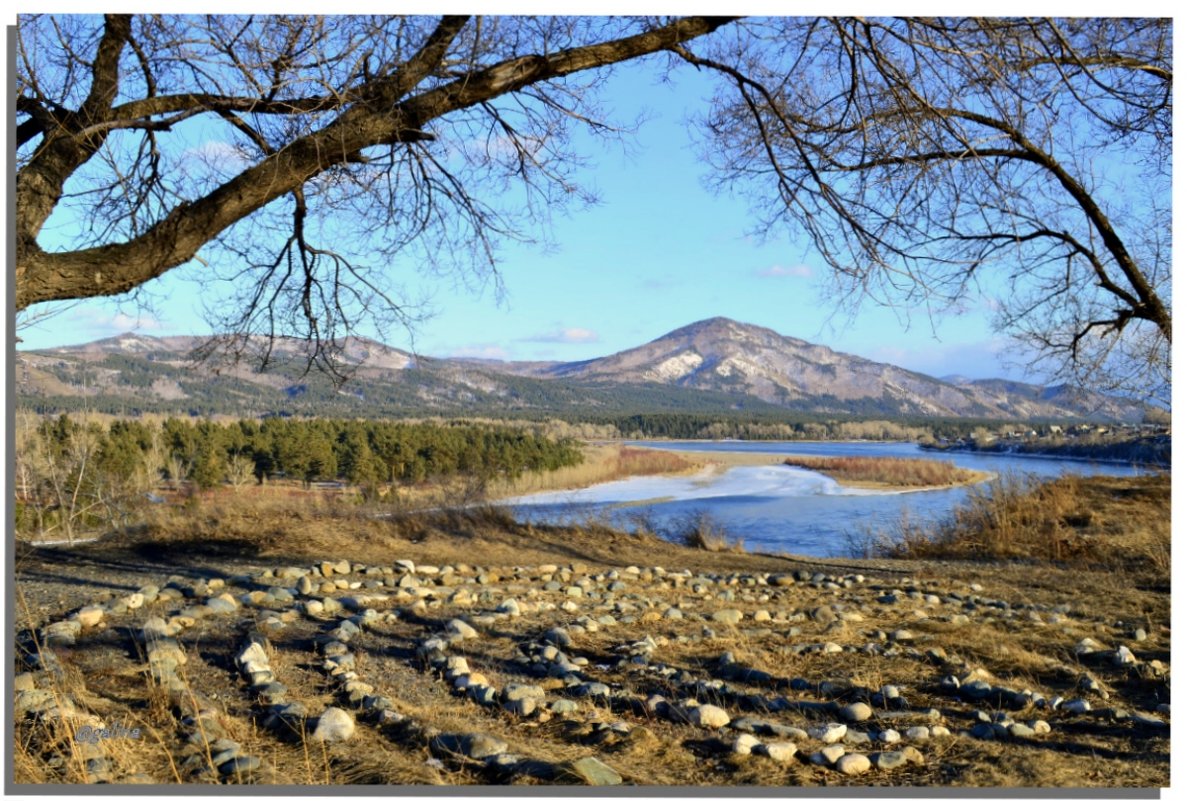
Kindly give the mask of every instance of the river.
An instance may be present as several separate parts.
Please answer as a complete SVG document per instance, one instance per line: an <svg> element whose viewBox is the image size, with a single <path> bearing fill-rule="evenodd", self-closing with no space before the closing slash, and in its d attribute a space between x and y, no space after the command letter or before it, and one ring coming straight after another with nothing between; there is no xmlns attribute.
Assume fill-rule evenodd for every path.
<svg viewBox="0 0 1187 801"><path fill-rule="evenodd" d="M713 477L643 477L605 483L578 490L536 494L508 500L520 520L539 522L573 522L596 520L631 529L643 524L652 530L674 534L687 527L698 515L705 513L732 538L741 538L747 550L774 551L823 557L854 556L868 537L883 533L892 537L902 519L921 522L941 519L968 494L969 488L899 493L846 488L826 476L798 468L776 465L733 467ZM1054 478L1064 473L1131 476L1145 471L1131 466L1041 457L924 451L913 443L825 442L662 442L640 441L630 445L678 450L838 456L882 456L948 460L960 467L1006 475L1010 473Z"/></svg>

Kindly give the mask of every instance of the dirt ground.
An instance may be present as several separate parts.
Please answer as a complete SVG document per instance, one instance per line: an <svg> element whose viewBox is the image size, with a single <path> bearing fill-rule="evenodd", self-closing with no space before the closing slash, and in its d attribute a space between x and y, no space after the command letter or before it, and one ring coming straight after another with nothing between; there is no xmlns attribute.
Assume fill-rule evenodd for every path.
<svg viewBox="0 0 1187 801"><path fill-rule="evenodd" d="M494 509L394 521L324 509L248 511L214 504L190 512L184 528L174 521L69 550L18 546L16 580L17 782L384 784L403 785L550 784L1060 787L1159 787L1169 784L1170 575L1032 561L809 560L793 556L700 550L599 526L556 528L518 525ZM327 736L334 708L354 723L348 740ZM256 640L263 663L241 659ZM79 731L109 732L92 744Z"/></svg>

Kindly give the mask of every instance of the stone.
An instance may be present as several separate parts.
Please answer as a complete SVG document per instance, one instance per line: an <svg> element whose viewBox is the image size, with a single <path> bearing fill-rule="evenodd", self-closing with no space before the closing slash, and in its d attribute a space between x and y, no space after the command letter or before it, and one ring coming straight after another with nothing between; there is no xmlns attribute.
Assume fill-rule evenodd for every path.
<svg viewBox="0 0 1187 801"><path fill-rule="evenodd" d="M311 737L314 742L344 742L349 740L353 737L356 725L353 716L348 712L337 707L329 707L319 717Z"/></svg>
<svg viewBox="0 0 1187 801"><path fill-rule="evenodd" d="M29 712L40 712L48 709L56 703L54 693L48 690L32 689L17 691L14 703L14 711L18 714Z"/></svg>
<svg viewBox="0 0 1187 801"><path fill-rule="evenodd" d="M478 631L464 621L455 618L449 621L446 625L446 629L449 633L457 635L464 639L473 639L479 636Z"/></svg>
<svg viewBox="0 0 1187 801"><path fill-rule="evenodd" d="M836 723L828 723L811 727L806 731L811 738L819 740L827 745L836 743L843 739L848 731L848 727L844 724Z"/></svg>
<svg viewBox="0 0 1187 801"><path fill-rule="evenodd" d="M87 628L95 626L103 619L104 613L103 607L98 605L85 606L78 610L77 615L78 620L82 627Z"/></svg>
<svg viewBox="0 0 1187 801"><path fill-rule="evenodd" d="M1007 730L1010 736L1021 739L1031 739L1036 736L1035 730L1025 724L1016 722L1008 725Z"/></svg>
<svg viewBox="0 0 1187 801"><path fill-rule="evenodd" d="M552 644L562 649L571 647L573 643L570 635L564 628L556 627L545 632L541 639L546 643Z"/></svg>
<svg viewBox="0 0 1187 801"><path fill-rule="evenodd" d="M209 599L206 604L207 608L216 614L234 614L238 609L238 603L228 594L224 594Z"/></svg>
<svg viewBox="0 0 1187 801"><path fill-rule="evenodd" d="M895 770L905 766L908 761L906 755L903 751L889 751L878 753L873 755L872 760L875 766L879 770Z"/></svg>
<svg viewBox="0 0 1187 801"><path fill-rule="evenodd" d="M740 755L748 755L761 745L757 737L747 733L743 733L736 738L733 742L731 748L732 753Z"/></svg>
<svg viewBox="0 0 1187 801"><path fill-rule="evenodd" d="M766 756L779 763L788 763L793 761L798 751L797 746L792 743L779 742L775 743L767 743L762 749Z"/></svg>
<svg viewBox="0 0 1187 801"><path fill-rule="evenodd" d="M840 711L841 718L849 722L860 722L868 720L872 714L872 710L870 706L862 702L856 702L843 707Z"/></svg>
<svg viewBox="0 0 1187 801"><path fill-rule="evenodd" d="M880 731L877 739L881 742L887 744L893 744L897 743L902 739L902 735L897 730L891 729Z"/></svg>
<svg viewBox="0 0 1187 801"><path fill-rule="evenodd" d="M715 622L722 623L729 625L736 625L741 622L743 618L743 614L740 610L734 609L723 609L715 612L711 615L711 619Z"/></svg>
<svg viewBox="0 0 1187 801"><path fill-rule="evenodd" d="M44 631L45 643L49 645L71 646L75 645L75 637L80 633L82 626L79 621L69 619L50 624Z"/></svg>
<svg viewBox="0 0 1187 801"><path fill-rule="evenodd" d="M262 762L260 758L254 756L242 755L233 758L223 763L219 767L219 773L224 776L240 776L251 773L258 770L262 767Z"/></svg>
<svg viewBox="0 0 1187 801"><path fill-rule="evenodd" d="M860 731L850 728L846 733L842 741L847 745L858 746L868 746L873 742L873 738L866 732Z"/></svg>
<svg viewBox="0 0 1187 801"><path fill-rule="evenodd" d="M544 688L536 685L513 683L509 683L504 688L501 695L504 701L514 701L527 698L534 699L540 699L544 698L545 694Z"/></svg>
<svg viewBox="0 0 1187 801"><path fill-rule="evenodd" d="M974 739L991 740L996 738L996 730L993 724L981 722L977 724L970 729L969 733Z"/></svg>
<svg viewBox="0 0 1187 801"><path fill-rule="evenodd" d="M709 704L704 704L690 709L689 716L691 724L705 728L716 729L728 725L730 718L729 714L722 708Z"/></svg>
<svg viewBox="0 0 1187 801"><path fill-rule="evenodd" d="M620 774L596 758L591 756L567 763L562 768L562 772L579 779L587 785L594 786L612 786L621 785L623 780Z"/></svg>
<svg viewBox="0 0 1187 801"><path fill-rule="evenodd" d="M510 713L519 717L526 717L531 715L537 708L538 703L537 699L529 697L524 697L511 700L507 700L503 702L503 709Z"/></svg>
<svg viewBox="0 0 1187 801"><path fill-rule="evenodd" d="M442 756L462 757L479 760L505 753L508 747L506 742L498 738L480 733L466 734L442 733L433 738L430 744L430 748L435 755Z"/></svg>
<svg viewBox="0 0 1187 801"><path fill-rule="evenodd" d="M1114 665L1120 667L1137 663L1136 657L1128 647L1122 645L1113 653L1112 661Z"/></svg>
<svg viewBox="0 0 1187 801"><path fill-rule="evenodd" d="M851 753L843 756L835 762L835 767L840 773L850 776L855 776L863 774L870 770L871 764L870 759L863 754Z"/></svg>
<svg viewBox="0 0 1187 801"><path fill-rule="evenodd" d="M834 744L825 747L813 755L813 760L816 764L829 765L833 765L846 754L846 750L844 746L839 744Z"/></svg>
<svg viewBox="0 0 1187 801"><path fill-rule="evenodd" d="M911 726L906 730L905 735L909 740L920 741L929 739L931 734L930 729L926 726Z"/></svg>

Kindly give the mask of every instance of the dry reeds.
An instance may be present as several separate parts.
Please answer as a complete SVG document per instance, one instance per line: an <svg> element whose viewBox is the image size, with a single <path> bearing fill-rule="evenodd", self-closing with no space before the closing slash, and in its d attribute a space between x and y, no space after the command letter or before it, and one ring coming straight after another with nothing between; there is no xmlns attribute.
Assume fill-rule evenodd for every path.
<svg viewBox="0 0 1187 801"><path fill-rule="evenodd" d="M674 539L688 547L716 553L724 552L745 553L744 541L740 538L731 539L726 529L704 511L692 515L678 527L679 533Z"/></svg>
<svg viewBox="0 0 1187 801"><path fill-rule="evenodd" d="M1139 565L1160 575L1170 575L1170 479L1166 474L1127 479L1066 475L1052 482L1010 474L993 483L972 489L966 502L955 509L949 519L935 527L917 526L905 520L894 536L882 538L879 555L902 558L1013 559L1057 560L1097 566Z"/></svg>
<svg viewBox="0 0 1187 801"><path fill-rule="evenodd" d="M656 449L614 445L586 445L583 450L584 459L580 464L561 468L550 472L528 473L509 481L492 482L487 489L489 498L503 498L535 492L575 489L631 477L690 472L700 467L701 463L672 452Z"/></svg>
<svg viewBox="0 0 1187 801"><path fill-rule="evenodd" d="M987 476L976 471L959 468L948 462L939 460L877 457L830 457L792 456L784 460L784 464L823 473L841 482L911 488L956 486L981 480Z"/></svg>

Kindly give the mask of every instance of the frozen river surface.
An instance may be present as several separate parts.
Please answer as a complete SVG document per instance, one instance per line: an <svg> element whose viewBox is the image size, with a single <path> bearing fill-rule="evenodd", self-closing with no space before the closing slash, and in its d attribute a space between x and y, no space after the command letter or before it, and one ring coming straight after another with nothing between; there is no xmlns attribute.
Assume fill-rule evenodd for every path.
<svg viewBox="0 0 1187 801"><path fill-rule="evenodd" d="M678 532L705 512L732 537L741 537L749 550L781 551L818 556L849 556L868 537L881 532L892 535L904 517L916 522L940 519L966 496L968 488L920 492L892 493L843 487L828 477L797 468L776 465L735 467L715 475L683 477L643 477L606 483L579 490L536 494L509 501L520 519L542 522L580 521L594 518L632 529L642 523L657 531ZM945 459L959 466L1003 475L1010 472L1052 477L1065 473L1133 475L1141 471L1129 466L1070 460L971 454L937 454L908 443L688 442L639 442L631 444L697 451L735 451L776 455L878 456Z"/></svg>

